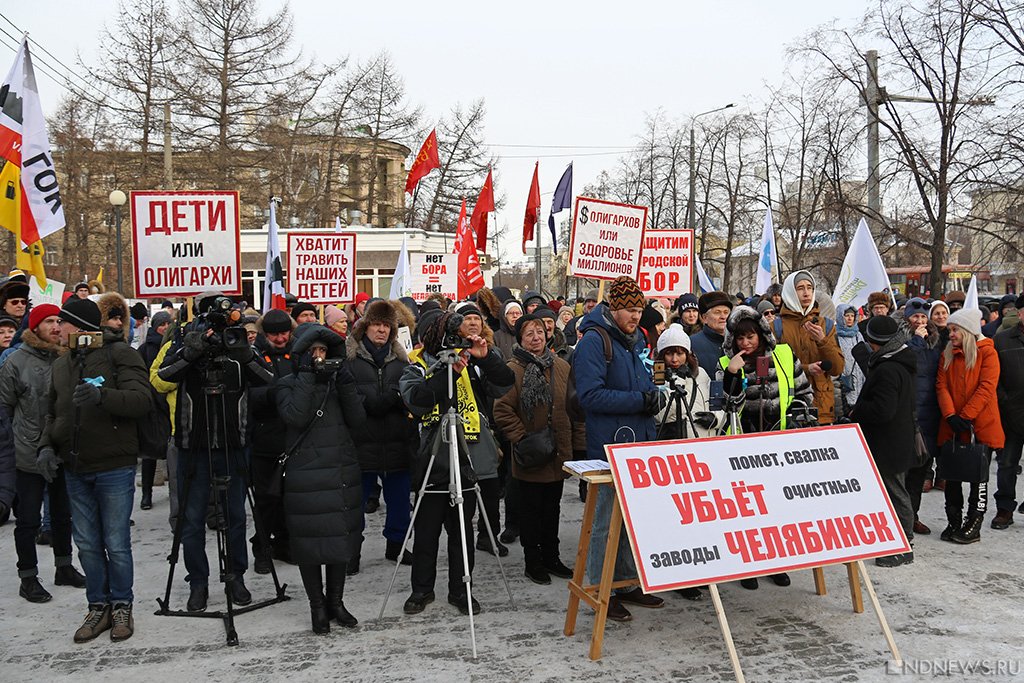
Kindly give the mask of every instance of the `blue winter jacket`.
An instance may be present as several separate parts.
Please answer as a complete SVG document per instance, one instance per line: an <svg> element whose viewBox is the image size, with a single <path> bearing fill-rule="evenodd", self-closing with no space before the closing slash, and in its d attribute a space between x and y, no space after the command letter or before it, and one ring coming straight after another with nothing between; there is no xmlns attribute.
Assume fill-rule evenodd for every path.
<svg viewBox="0 0 1024 683"><path fill-rule="evenodd" d="M916 390L916 418L930 451L936 451L939 425L941 417L937 400L936 385L937 375L941 354L939 347L939 335L933 324L928 322L929 335L924 338L912 334L906 345L915 353L917 361ZM902 320L900 325L906 325Z"/></svg>
<svg viewBox="0 0 1024 683"><path fill-rule="evenodd" d="M587 458L605 459L604 444L651 441L656 439L655 418L644 411L644 392L657 390L650 375L639 355L645 347L643 335L638 331L632 344L612 320L607 304L600 304L581 320L579 327L584 336L576 345L572 360L578 398L586 417ZM588 330L599 326L608 333L612 341L612 362L606 361L603 339L598 332Z"/></svg>

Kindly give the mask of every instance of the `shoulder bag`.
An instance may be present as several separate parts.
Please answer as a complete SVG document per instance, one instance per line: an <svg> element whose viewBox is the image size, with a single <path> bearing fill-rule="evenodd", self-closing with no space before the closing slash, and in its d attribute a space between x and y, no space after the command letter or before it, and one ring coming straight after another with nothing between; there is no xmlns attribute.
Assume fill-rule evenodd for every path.
<svg viewBox="0 0 1024 683"><path fill-rule="evenodd" d="M296 452L310 432L316 420L324 415L324 408L328 398L333 391L329 385L321 403L313 417L293 444L279 455L273 472L267 485L267 495L280 497L283 493L284 481L286 474L286 465L289 458Z"/></svg>

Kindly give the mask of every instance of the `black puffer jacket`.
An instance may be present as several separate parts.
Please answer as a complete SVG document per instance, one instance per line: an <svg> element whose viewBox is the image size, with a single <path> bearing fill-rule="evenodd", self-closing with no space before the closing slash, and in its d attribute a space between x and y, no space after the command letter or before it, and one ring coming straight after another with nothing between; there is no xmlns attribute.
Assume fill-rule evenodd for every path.
<svg viewBox="0 0 1024 683"><path fill-rule="evenodd" d="M254 348L266 367L275 377L274 381L266 385L252 387L249 391L249 406L251 415L252 433L251 442L253 457L277 457L286 447L286 427L278 412L275 394L280 379L293 375L292 346L291 340L283 349L275 348L263 338L258 338Z"/></svg>
<svg viewBox="0 0 1024 683"><path fill-rule="evenodd" d="M941 353L938 347L940 342L939 330L930 320L927 324L928 336L920 337L911 333L908 324L901 315L898 319L900 334L908 340L907 345L916 356L916 381L915 406L917 421L932 456L937 455L938 428L941 419L936 392L936 382Z"/></svg>
<svg viewBox="0 0 1024 683"><path fill-rule="evenodd" d="M998 403L1004 431L1009 433L1018 434L1024 432L1024 327L1019 322L1016 326L999 332L994 339L994 345L999 357L1000 369L999 382L997 388Z"/></svg>
<svg viewBox="0 0 1024 683"><path fill-rule="evenodd" d="M899 335L870 356L866 380L850 418L859 424L879 470L884 473L901 473L911 468L916 461L913 416L916 394L917 371L915 352L906 346L906 335Z"/></svg>
<svg viewBox="0 0 1024 683"><path fill-rule="evenodd" d="M365 338L366 326L357 322L346 342L346 366L356 381L356 389L362 398L367 418L351 431L357 447L360 468L369 472L389 472L407 470L419 444L417 425L406 408L399 389L399 382L403 372L409 364L409 359L401 343L396 340L394 327L389 338L387 353L383 360L383 366L378 366L366 345Z"/></svg>
<svg viewBox="0 0 1024 683"><path fill-rule="evenodd" d="M11 427L11 421L7 410L4 406L0 406L0 500L8 509L12 507L16 492L16 459Z"/></svg>
<svg viewBox="0 0 1024 683"><path fill-rule="evenodd" d="M329 375L312 372L305 357L297 373L280 380L275 394L280 415L287 427L287 439L289 448L311 424L300 446L287 460L283 499L286 524L289 530L291 558L299 564L339 564L347 562L354 552L362 524L361 474L349 428L365 420L365 413L350 375L345 370ZM343 357L344 341L332 331L322 326L309 324L300 326L292 355L302 358L314 341L327 344L329 358ZM323 417L315 417L322 404Z"/></svg>

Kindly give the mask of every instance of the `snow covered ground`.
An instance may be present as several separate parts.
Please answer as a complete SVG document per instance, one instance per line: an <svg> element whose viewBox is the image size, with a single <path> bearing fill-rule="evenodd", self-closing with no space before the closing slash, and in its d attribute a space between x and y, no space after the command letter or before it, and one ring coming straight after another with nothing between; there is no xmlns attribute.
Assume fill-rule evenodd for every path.
<svg viewBox="0 0 1024 683"><path fill-rule="evenodd" d="M167 488L155 489L153 510L135 512L135 637L113 645L106 636L79 646L71 638L86 613L85 591L53 586L52 552L40 547L40 578L55 599L35 606L18 597L12 521L0 529L0 549L6 580L0 595L0 681L88 680L187 681L296 681L319 680L372 681L662 681L666 680L729 681L734 679L710 598L691 603L669 592L663 610L633 609L633 622L608 624L602 661L587 659L592 612L583 607L575 637L562 636L567 596L564 580L538 587L523 576L522 549L516 544L504 562L519 609L509 607L494 557L478 552L474 594L484 607L476 622L479 658L471 658L468 620L446 603L443 542L436 602L414 617L400 611L409 591L408 568L403 567L383 620L375 621L394 565L384 560L383 509L370 515L361 573L347 581L345 603L361 622L353 631L335 626L327 637L312 634L297 567L281 563L276 566L292 600L236 618L240 646L226 647L222 622L211 619L154 616L157 596L163 594L168 566ZM925 494L921 518L934 532L916 539L915 564L895 569L868 567L904 658L925 675L889 671L886 644L865 592L865 613L852 614L844 567L826 569L828 596L815 596L810 571L793 574L793 586L784 589L762 579L760 591L747 591L733 583L720 589L748 681L834 681L929 680L950 667L991 667L952 675L945 680L1024 680L1024 649L1018 629L1024 586L1024 523L998 533L985 525L981 543L963 547L941 542L943 493L934 491ZM569 565L574 558L582 509L573 480L565 486L562 513L562 558ZM257 600L272 596L271 579L249 572L245 579ZM179 563L172 595L174 606L183 606L188 592ZM223 596L211 582L211 610L223 604Z"/></svg>

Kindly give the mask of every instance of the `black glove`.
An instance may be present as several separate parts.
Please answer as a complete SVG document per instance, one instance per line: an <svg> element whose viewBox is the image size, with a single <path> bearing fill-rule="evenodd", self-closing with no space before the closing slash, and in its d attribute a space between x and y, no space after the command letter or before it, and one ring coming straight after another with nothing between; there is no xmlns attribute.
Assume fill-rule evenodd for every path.
<svg viewBox="0 0 1024 683"><path fill-rule="evenodd" d="M717 417L711 412L700 411L696 413L695 412L693 421L697 426L707 430L710 430L717 422Z"/></svg>
<svg viewBox="0 0 1024 683"><path fill-rule="evenodd" d="M652 391L644 392L644 412L650 415L656 415L662 411L667 405L667 397L662 391Z"/></svg>
<svg viewBox="0 0 1024 683"><path fill-rule="evenodd" d="M207 338L204 333L197 331L192 331L185 334L181 355L186 361L191 363L195 361L205 354L208 346Z"/></svg>
<svg viewBox="0 0 1024 683"><path fill-rule="evenodd" d="M36 461L36 465L41 475L48 483L52 483L56 475L61 462L52 447L44 447L39 450Z"/></svg>
<svg viewBox="0 0 1024 683"><path fill-rule="evenodd" d="M102 397L100 388L91 383L83 381L76 386L72 398L72 402L75 407L81 407L91 405L100 405Z"/></svg>
<svg viewBox="0 0 1024 683"><path fill-rule="evenodd" d="M954 432L958 433L971 431L972 427L971 423L957 415L954 415L946 418L948 423Z"/></svg>

